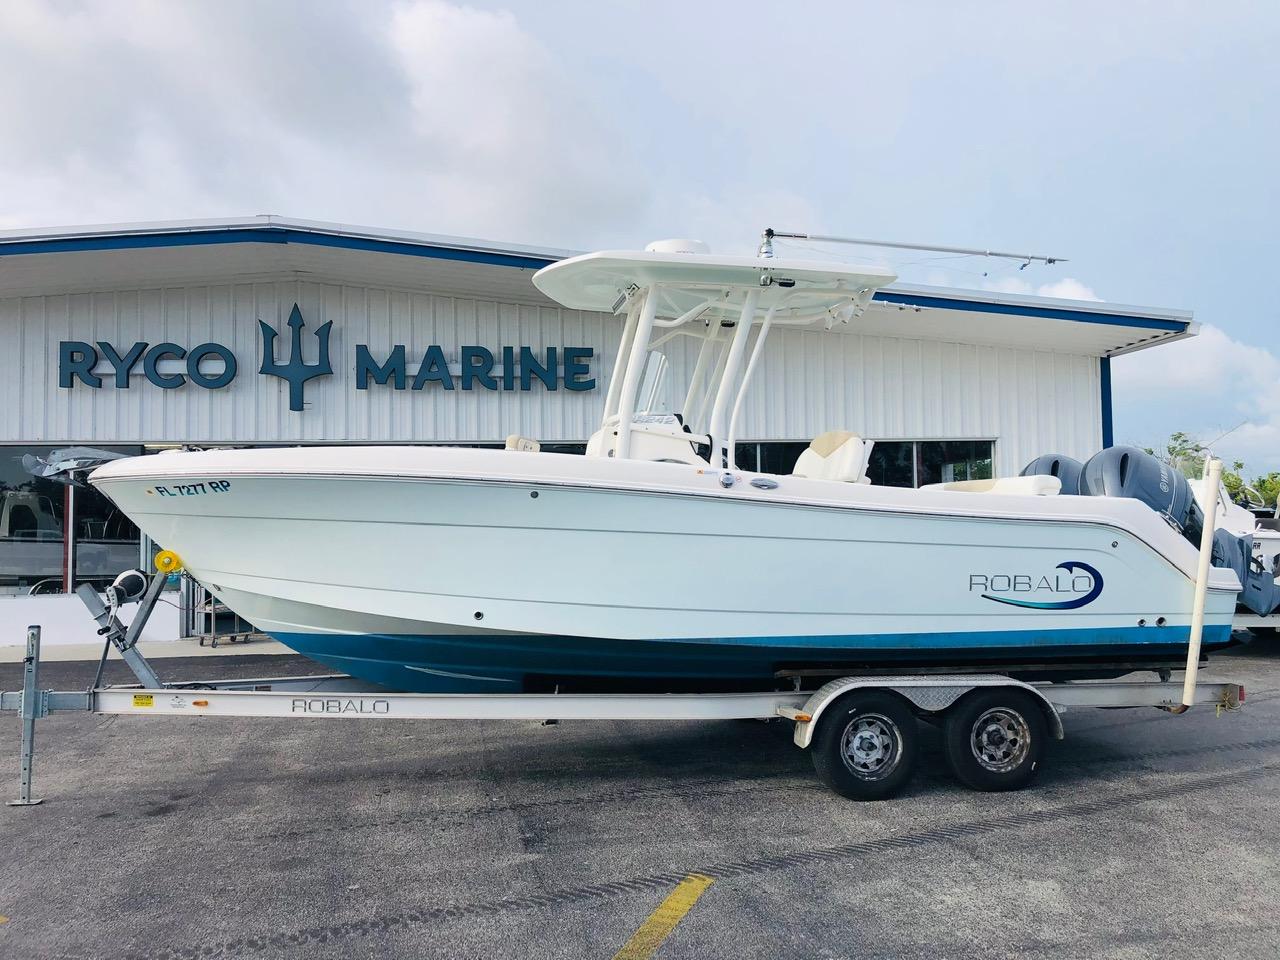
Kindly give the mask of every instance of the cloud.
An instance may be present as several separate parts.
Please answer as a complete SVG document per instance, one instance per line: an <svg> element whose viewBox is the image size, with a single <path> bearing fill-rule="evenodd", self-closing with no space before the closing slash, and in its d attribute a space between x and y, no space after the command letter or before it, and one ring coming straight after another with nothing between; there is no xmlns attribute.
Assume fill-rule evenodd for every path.
<svg viewBox="0 0 1280 960"><path fill-rule="evenodd" d="M241 0L209 5L130 0L83 6L9 0L0 10L0 128L5 129L5 149L0 154L0 223L12 226L275 213L539 242L589 233L597 221L635 221L648 204L649 182L615 145L621 134L607 111L514 16L431 0L410 0L390 6L349 2L260 4Z"/></svg>
<svg viewBox="0 0 1280 960"><path fill-rule="evenodd" d="M999 279L983 281L982 289L992 291L1060 299L1090 301L1099 301L1103 300L1091 288L1075 278L1066 277L1056 281L1035 286L1019 277L1004 277Z"/></svg>
<svg viewBox="0 0 1280 960"><path fill-rule="evenodd" d="M1069 277L1050 283L1041 285L1037 289L1037 295L1044 297L1062 299L1086 301L1098 301L1102 299L1092 289L1078 280Z"/></svg>
<svg viewBox="0 0 1280 960"><path fill-rule="evenodd" d="M1117 412L1140 407L1151 412L1127 430L1149 434L1133 440L1151 446L1175 430L1183 430L1202 442L1211 442L1226 432L1227 436L1213 445L1215 452L1229 460L1242 459L1252 473L1280 469L1280 359L1268 349L1237 341L1216 326L1203 325L1198 336L1114 359L1112 367ZM1162 433L1149 436L1158 423Z"/></svg>
<svg viewBox="0 0 1280 960"><path fill-rule="evenodd" d="M641 172L614 148L620 132L612 128L601 106L592 102L586 87L574 83L552 55L510 15L420 0L396 5L387 34L408 94L407 120L415 156L432 159L422 173L437 203L446 203L449 217L511 230L514 224L530 230L546 219L577 224L637 216L644 199Z"/></svg>
<svg viewBox="0 0 1280 960"><path fill-rule="evenodd" d="M1275 154L1277 125L1256 122L1279 92L1269 57L1277 18L1224 9L1210 21L1175 4L1162 18L1112 12L1115 30L1098 32L1093 13L1067 5L1054 15L1051 46L1037 18L975 17L962 5L939 7L930 30L918 30L906 5L826 4L818 33L780 7L767 16L726 18L716 4L526 4L508 13L505 0L184 0L4 0L0 7L0 228L268 213L575 247L638 246L662 236L701 236L719 251L750 252L763 227L1020 247L1044 242L1078 255L1070 267L1121 300L1209 304L1235 328L1269 343L1276 312L1236 277L1265 276L1277 183L1263 159ZM1206 327L1201 338L1115 362L1118 426L1149 443L1179 428L1209 437L1249 419L1229 440L1252 457L1280 466L1280 412L1274 356ZM1089 284L1034 266L1021 272L979 259L921 257L903 254L903 279L1068 299L1099 299ZM868 45L851 59L846 48L850 33L912 37L917 55L905 61L894 44ZM743 64L775 63L786 50L804 50L806 73L800 80ZM974 113L1018 119L1000 136L974 133ZM957 144L939 168L936 145ZM1244 161L1224 165L1222 142ZM856 89L877 89L877 97L849 100Z"/></svg>

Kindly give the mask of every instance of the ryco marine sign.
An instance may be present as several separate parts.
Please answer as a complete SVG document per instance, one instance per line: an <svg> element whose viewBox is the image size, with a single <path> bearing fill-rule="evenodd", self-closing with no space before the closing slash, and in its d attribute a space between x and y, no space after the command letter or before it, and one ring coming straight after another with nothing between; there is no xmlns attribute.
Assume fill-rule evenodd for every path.
<svg viewBox="0 0 1280 960"><path fill-rule="evenodd" d="M449 361L440 345L430 345L412 368L405 345L396 345L384 356L376 356L367 344L358 344L354 352L355 385L358 390L368 390L371 382L398 390L422 390L432 383L444 390L472 390L478 385L486 390L530 391L535 380L548 390L592 390L597 384L589 368L595 350L585 346L546 347L541 353L528 346L503 346L496 352L482 345L461 345L456 362ZM94 370L105 360L110 366L115 387L126 389L139 363L147 381L162 389L178 389L189 383L209 390L224 388L235 380L240 365L231 349L219 343L203 343L189 349L171 342L151 344L140 340L122 351L108 342L62 341L59 345L59 388L71 389L77 381L91 388L101 388L105 378ZM314 330L319 355L315 363L304 363L301 341L306 324L296 303L286 323L290 330L287 358L281 356L280 332L259 319L262 360L257 374L281 378L289 384L290 410L304 410L304 385L312 379L333 375L330 353L331 320Z"/></svg>

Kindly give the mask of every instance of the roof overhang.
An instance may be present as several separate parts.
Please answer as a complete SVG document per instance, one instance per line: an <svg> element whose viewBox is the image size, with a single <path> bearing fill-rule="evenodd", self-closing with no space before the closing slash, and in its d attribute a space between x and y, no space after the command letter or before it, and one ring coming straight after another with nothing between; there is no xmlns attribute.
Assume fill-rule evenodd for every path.
<svg viewBox="0 0 1280 960"><path fill-rule="evenodd" d="M448 236L400 232L265 216L245 219L188 221L0 233L0 297L115 289L292 278L477 294L496 299L544 303L528 278L540 268L571 255L572 251L505 244Z"/></svg>
<svg viewBox="0 0 1280 960"><path fill-rule="evenodd" d="M244 218L0 232L0 297L289 278L427 290L506 301L551 304L529 281L534 272L576 251L264 216ZM985 344L1104 357L1124 354L1197 333L1190 312L989 292L895 284L876 292L871 307L848 327L848 332Z"/></svg>
<svg viewBox="0 0 1280 960"><path fill-rule="evenodd" d="M1116 356L1196 335L1198 327L1189 311L1121 305L1099 301L1078 301L991 292L895 284L876 292L872 306L857 323L860 332L1036 349L1103 357Z"/></svg>

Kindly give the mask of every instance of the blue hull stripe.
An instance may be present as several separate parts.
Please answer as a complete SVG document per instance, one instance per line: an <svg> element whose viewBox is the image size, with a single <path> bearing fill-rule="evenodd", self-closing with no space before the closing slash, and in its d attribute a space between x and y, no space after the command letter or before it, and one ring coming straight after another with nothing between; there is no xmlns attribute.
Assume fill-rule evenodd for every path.
<svg viewBox="0 0 1280 960"><path fill-rule="evenodd" d="M674 678L685 680L768 681L780 667L872 662L959 663L1027 658L1028 663L1082 657L1116 660L1185 656L1189 633L1188 627L1124 628L954 633L713 638L646 641L519 635L351 635L279 633L277 639L308 657L389 688L426 692L508 692L527 677ZM1206 626L1203 640L1207 650L1230 643L1230 626Z"/></svg>

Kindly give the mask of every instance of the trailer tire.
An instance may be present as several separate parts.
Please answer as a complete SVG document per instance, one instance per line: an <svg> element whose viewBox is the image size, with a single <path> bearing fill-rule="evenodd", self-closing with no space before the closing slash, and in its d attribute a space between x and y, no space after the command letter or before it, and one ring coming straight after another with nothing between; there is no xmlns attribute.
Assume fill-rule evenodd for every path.
<svg viewBox="0 0 1280 960"><path fill-rule="evenodd" d="M888 692L871 690L850 692L828 706L820 715L811 745L811 758L818 778L835 792L854 800L878 800L890 797L904 787L914 771L919 739L916 718L909 704L899 696Z"/></svg>
<svg viewBox="0 0 1280 960"><path fill-rule="evenodd" d="M976 690L967 695L947 711L944 726L944 749L948 764L957 778L972 789L983 791L1003 791L1019 789L1027 785L1036 774L1048 737L1043 705L1021 690L1002 688Z"/></svg>

